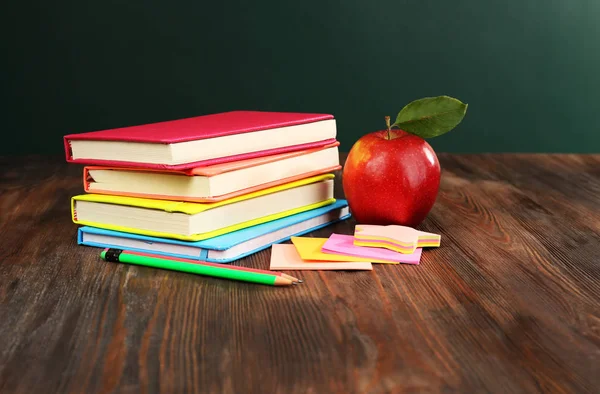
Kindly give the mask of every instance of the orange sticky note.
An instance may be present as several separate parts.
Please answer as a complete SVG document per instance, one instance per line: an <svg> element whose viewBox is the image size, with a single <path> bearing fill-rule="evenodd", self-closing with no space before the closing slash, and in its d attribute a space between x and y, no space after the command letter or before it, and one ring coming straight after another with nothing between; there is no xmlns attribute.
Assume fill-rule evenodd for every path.
<svg viewBox="0 0 600 394"><path fill-rule="evenodd" d="M294 245L286 244L273 244L271 252L270 270L372 270L372 264L368 262L334 261L315 261L303 260L298 253Z"/></svg>
<svg viewBox="0 0 600 394"><path fill-rule="evenodd" d="M436 247L440 246L441 236L437 234L420 231L406 226L390 225L386 226L372 225L357 225L355 228L354 241L354 245L358 246L375 247L388 249L397 252L406 254L413 253L417 248L430 247Z"/></svg>

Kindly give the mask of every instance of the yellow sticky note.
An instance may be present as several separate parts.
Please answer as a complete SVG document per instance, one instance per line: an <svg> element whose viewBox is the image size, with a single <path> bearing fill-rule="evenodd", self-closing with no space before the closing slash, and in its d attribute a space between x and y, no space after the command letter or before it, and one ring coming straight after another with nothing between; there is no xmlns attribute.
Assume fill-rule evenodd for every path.
<svg viewBox="0 0 600 394"><path fill-rule="evenodd" d="M298 237L291 237L291 240L300 256L303 260L330 261L359 262L385 263L388 264L400 264L398 262L368 258L364 258L353 256L349 256L323 253L321 250L323 246L328 239L324 238Z"/></svg>

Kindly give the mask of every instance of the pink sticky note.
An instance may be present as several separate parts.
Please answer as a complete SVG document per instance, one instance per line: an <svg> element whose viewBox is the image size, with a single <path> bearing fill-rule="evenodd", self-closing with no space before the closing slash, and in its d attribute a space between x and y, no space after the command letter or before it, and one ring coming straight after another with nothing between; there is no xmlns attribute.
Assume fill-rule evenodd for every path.
<svg viewBox="0 0 600 394"><path fill-rule="evenodd" d="M422 251L422 248L417 248L414 253L410 254L399 253L387 249L370 247L356 246L354 244L354 237L352 236L336 234L332 234L330 238L325 243L322 248L322 252L332 254L352 256L356 256L360 257L380 260L384 260L409 264L419 264Z"/></svg>

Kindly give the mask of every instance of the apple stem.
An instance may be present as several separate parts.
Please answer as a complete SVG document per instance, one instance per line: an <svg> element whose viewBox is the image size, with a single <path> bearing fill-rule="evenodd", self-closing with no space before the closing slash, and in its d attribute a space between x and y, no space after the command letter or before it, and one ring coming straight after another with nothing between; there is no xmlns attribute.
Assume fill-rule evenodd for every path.
<svg viewBox="0 0 600 394"><path fill-rule="evenodd" d="M387 139L390 140L391 138L391 131L390 120L390 116L385 116L385 118L387 129Z"/></svg>

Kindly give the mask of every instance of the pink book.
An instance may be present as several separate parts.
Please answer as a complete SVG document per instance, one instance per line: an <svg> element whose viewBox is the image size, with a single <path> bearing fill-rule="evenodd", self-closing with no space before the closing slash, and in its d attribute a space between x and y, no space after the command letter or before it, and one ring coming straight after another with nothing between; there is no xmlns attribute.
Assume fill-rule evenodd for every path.
<svg viewBox="0 0 600 394"><path fill-rule="evenodd" d="M65 135L64 140L66 158L68 162L117 167L136 167L160 169L185 170L191 168L319 147L335 142L336 134L336 125L332 115L322 114L246 111L228 112L163 122L77 134Z"/></svg>
<svg viewBox="0 0 600 394"><path fill-rule="evenodd" d="M352 236L336 234L332 234L322 247L322 252L339 255L353 256L365 258L390 261L416 265L420 263L420 259L422 251L422 248L417 248L414 253L410 254L399 253L387 249L367 247L358 246L354 245L354 237Z"/></svg>

